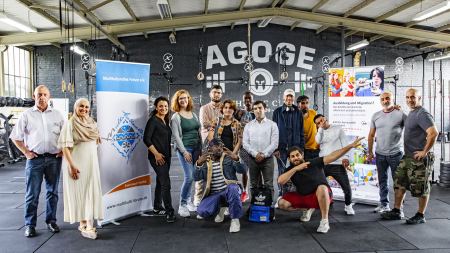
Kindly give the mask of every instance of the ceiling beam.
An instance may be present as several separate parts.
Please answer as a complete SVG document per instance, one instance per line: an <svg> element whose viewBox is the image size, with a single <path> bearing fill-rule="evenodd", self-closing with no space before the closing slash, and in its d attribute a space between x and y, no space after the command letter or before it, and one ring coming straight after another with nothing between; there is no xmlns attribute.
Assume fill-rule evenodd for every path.
<svg viewBox="0 0 450 253"><path fill-rule="evenodd" d="M204 9L204 13L205 15L208 14L209 8L209 0L205 0ZM207 31L206 30L206 26L204 24L203 26L203 32Z"/></svg>
<svg viewBox="0 0 450 253"><path fill-rule="evenodd" d="M241 11L243 10L246 2L246 0L241 0L239 7L239 9L237 10ZM230 28L233 29L234 29L234 27L236 23L234 22L232 23Z"/></svg>
<svg viewBox="0 0 450 253"><path fill-rule="evenodd" d="M403 44L409 43L410 42L414 40L408 39L402 39L394 42L394 46L399 46Z"/></svg>
<svg viewBox="0 0 450 253"><path fill-rule="evenodd" d="M127 1L128 0L120 0L120 1L130 16L132 17L133 21L139 21L139 19L135 14L131 7L129 5Z"/></svg>
<svg viewBox="0 0 450 253"><path fill-rule="evenodd" d="M353 35L357 33L359 31L352 30L354 31L350 31L344 34L346 35L344 37L346 38Z"/></svg>
<svg viewBox="0 0 450 253"><path fill-rule="evenodd" d="M98 4L91 7L87 9L89 12L93 12L92 11L97 9L109 3L115 1L113 0L105 0L105 1L98 3Z"/></svg>
<svg viewBox="0 0 450 253"><path fill-rule="evenodd" d="M60 22L59 19L56 18L51 15L42 9L40 9L34 8L36 9L31 9L35 12L41 16L45 18L52 23L58 26L58 27L60 26ZM24 5L29 8L34 5L31 1L25 0L17 0L18 2L23 4Z"/></svg>
<svg viewBox="0 0 450 253"><path fill-rule="evenodd" d="M450 46L450 34L431 31L394 25L361 20L354 18L344 18L339 16L327 14L283 8L262 8L258 9L215 13L180 17L166 20L150 20L134 22L125 22L107 25L102 27L103 30L115 35L152 31L158 31L167 29L200 26L204 24L208 24L224 22L231 22L241 20L258 20L267 17L280 17L295 20L299 20L335 27L342 26L359 31L415 40L438 43ZM24 33L0 36L0 44L10 45L15 44L22 44L45 43L58 41L60 37L59 29L48 31L24 35ZM79 27L74 29L75 37L82 39L85 38L90 38L91 30L89 26L84 27Z"/></svg>
<svg viewBox="0 0 450 253"><path fill-rule="evenodd" d="M311 13L312 11L313 13L318 11L322 6L326 4L329 0L321 0L311 9Z"/></svg>
<svg viewBox="0 0 450 253"><path fill-rule="evenodd" d="M343 17L346 18L352 15L356 12L362 9L371 3L375 1L376 0L364 0L364 1L353 7L351 9L344 13ZM321 26L323 27L319 27L316 31L316 34L318 34L324 31L330 27L331 26Z"/></svg>
<svg viewBox="0 0 450 253"><path fill-rule="evenodd" d="M375 22L380 22L396 14L414 6L419 3L423 1L421 0L410 0L410 1L396 8L395 8L380 16L375 18Z"/></svg>
<svg viewBox="0 0 450 253"><path fill-rule="evenodd" d="M88 12L88 8L79 0L73 0L73 2L79 6L82 10L80 10L74 7L74 11L83 19L88 23L92 25L98 29L103 35L115 45L119 47L120 49L125 50L125 46L119 41L117 37L106 30L102 27L103 23L102 21L95 16L96 15L89 11ZM79 37L77 36L75 35L75 37Z"/></svg>
<svg viewBox="0 0 450 253"><path fill-rule="evenodd" d="M286 5L289 0L284 0L280 5L279 7L282 8Z"/></svg>
<svg viewBox="0 0 450 253"><path fill-rule="evenodd" d="M276 7L276 6L279 2L281 0L273 0L271 4L272 9L273 8Z"/></svg>
<svg viewBox="0 0 450 253"><path fill-rule="evenodd" d="M422 50L422 49L426 49L432 47L434 47L440 44L438 43L429 42L425 42L420 44L419 43L418 48Z"/></svg>
<svg viewBox="0 0 450 253"><path fill-rule="evenodd" d="M373 36L369 38L369 42L373 42L384 37L384 35L379 34L374 36Z"/></svg>
<svg viewBox="0 0 450 253"><path fill-rule="evenodd" d="M450 29L450 24L448 24L437 28L436 31L439 32L440 32Z"/></svg>
<svg viewBox="0 0 450 253"><path fill-rule="evenodd" d="M290 30L290 31L294 30L301 22L300 21L296 21L291 25Z"/></svg>

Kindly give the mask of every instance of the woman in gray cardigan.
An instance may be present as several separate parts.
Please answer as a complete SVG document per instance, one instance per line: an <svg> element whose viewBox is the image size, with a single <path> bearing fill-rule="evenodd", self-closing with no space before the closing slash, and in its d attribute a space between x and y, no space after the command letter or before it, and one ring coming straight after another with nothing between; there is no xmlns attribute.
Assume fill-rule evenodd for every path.
<svg viewBox="0 0 450 253"><path fill-rule="evenodd" d="M196 211L196 208L191 201L191 190L193 182L193 174L195 167L194 163L199 157L201 150L200 123L198 117L193 111L193 103L192 98L187 90L178 90L172 98L171 104L171 108L174 113L171 119L172 137L172 141L175 147L177 155L181 163L184 173L184 179L180 194L180 205L178 210L178 214L183 217L190 217L190 211Z"/></svg>

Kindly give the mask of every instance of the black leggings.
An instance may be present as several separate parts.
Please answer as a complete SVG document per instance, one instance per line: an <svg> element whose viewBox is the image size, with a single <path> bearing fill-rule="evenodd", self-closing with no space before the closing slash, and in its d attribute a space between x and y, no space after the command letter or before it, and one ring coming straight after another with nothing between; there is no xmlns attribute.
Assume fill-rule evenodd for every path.
<svg viewBox="0 0 450 253"><path fill-rule="evenodd" d="M170 194L171 186L169 174L170 166L170 157L165 159L165 164L161 166L157 165L155 159L152 157L149 158L151 165L155 171L157 176L156 177L156 183L154 201L154 210L163 210L162 203L164 201L164 207L167 213L170 213L174 211L172 204L171 193Z"/></svg>
<svg viewBox="0 0 450 253"><path fill-rule="evenodd" d="M326 177L331 176L336 180L341 187L344 193L345 199L345 204L349 206L352 202L352 192L346 169L341 165L326 165L324 170L325 174Z"/></svg>

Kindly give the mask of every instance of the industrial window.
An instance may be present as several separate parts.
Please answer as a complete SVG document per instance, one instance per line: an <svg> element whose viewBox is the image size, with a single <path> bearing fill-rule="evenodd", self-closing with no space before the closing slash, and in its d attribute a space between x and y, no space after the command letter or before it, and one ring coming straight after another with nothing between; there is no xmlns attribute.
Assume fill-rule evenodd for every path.
<svg viewBox="0 0 450 253"><path fill-rule="evenodd" d="M16 97L26 98L30 98L32 93L31 90L31 54L29 51L13 46L9 46L6 51L3 52L3 60L2 64L3 70L3 96Z"/></svg>

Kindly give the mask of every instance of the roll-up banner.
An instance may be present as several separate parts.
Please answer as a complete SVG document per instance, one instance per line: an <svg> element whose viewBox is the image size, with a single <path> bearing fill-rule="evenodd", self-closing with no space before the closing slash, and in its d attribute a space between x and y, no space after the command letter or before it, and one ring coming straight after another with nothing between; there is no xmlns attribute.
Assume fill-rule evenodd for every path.
<svg viewBox="0 0 450 253"><path fill-rule="evenodd" d="M373 204L379 203L379 188L377 170L375 164L375 159L371 162L367 161L368 149L367 139L370 129L370 124L372 116L375 112L381 110L381 106L379 97L384 90L384 66L370 66L365 67L343 68L334 68L329 70L329 123L333 125L338 125L342 127L348 138L348 144L357 137L366 137L361 146L355 149L349 150L350 170L348 173L353 196L353 201L362 203ZM329 178L330 185L337 200L344 200L344 194L338 183L334 179Z"/></svg>
<svg viewBox="0 0 450 253"><path fill-rule="evenodd" d="M143 211L152 210L151 189L151 180L147 155L148 150L143 141L143 135L148 116L150 80L150 65L146 64L114 61L96 60L96 82L97 116L98 126L102 142L99 148L99 162L101 174L103 196L104 214L105 218L102 223L107 223Z"/></svg>

